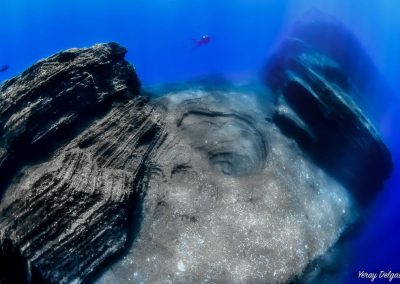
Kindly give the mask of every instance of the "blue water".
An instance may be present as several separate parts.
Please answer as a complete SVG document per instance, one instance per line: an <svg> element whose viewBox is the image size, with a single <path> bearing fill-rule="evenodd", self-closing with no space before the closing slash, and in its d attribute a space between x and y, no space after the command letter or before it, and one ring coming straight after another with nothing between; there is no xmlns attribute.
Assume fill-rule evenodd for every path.
<svg viewBox="0 0 400 284"><path fill-rule="evenodd" d="M71 0L67 1L41 0L0 0L0 67L6 64L10 66L9 70L0 74L0 81L18 74L36 61L63 49L87 46L100 42L116 41L127 47L129 51L127 58L135 66L143 85L183 80L207 74L224 74L237 79L244 79L258 75L270 53L285 36L294 20L309 8L317 8L338 18L356 34L400 100L398 85L400 78L400 2L396 0L325 0L317 1L295 0L154 0L114 1L100 0L93 1ZM353 274L360 270L371 271L390 270L400 272L400 172L397 166L400 162L400 140L399 136L400 104L395 103L381 113L376 126L392 153L396 168L384 191L379 195L366 216L367 221L351 246L356 258L347 269L347 281L356 282ZM205 34L211 35L211 43L194 49L193 41Z"/></svg>

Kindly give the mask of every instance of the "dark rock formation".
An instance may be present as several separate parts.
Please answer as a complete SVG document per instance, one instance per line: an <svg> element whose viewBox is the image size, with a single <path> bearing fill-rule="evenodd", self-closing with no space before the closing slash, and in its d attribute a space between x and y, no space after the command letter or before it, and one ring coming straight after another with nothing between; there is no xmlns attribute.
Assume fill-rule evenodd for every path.
<svg viewBox="0 0 400 284"><path fill-rule="evenodd" d="M122 100L138 93L140 84L134 70L124 59L126 49L116 44L98 45L88 49L71 49L57 54L34 65L17 77L7 81L0 87L1 98L0 103L0 170L1 174L0 189L9 181L16 169L28 161L43 158L43 155L48 155L70 136L78 132L99 115L104 115L114 101Z"/></svg>
<svg viewBox="0 0 400 284"><path fill-rule="evenodd" d="M159 127L150 108L141 109L137 107L138 102L132 101L113 109L106 117L96 123L57 153L51 160L28 171L17 187L10 189L17 198L4 199L1 212L2 220L0 224L3 241L10 241L40 274L42 278L52 283L62 283L79 282L83 279L106 258L121 250L125 245L129 227L128 220L140 192L140 184L143 174L137 174L144 170L143 165L159 137Z"/></svg>
<svg viewBox="0 0 400 284"><path fill-rule="evenodd" d="M345 28L329 17L319 16L297 24L293 37L285 41L270 62L267 78L268 83L274 90L277 95L276 101L277 109L273 119L283 132L296 140L303 149L320 165L352 191L359 201L364 202L370 200L377 190L381 189L384 181L392 171L392 163L390 154L371 122L366 117L363 112L355 102L361 97L370 99L370 94L364 91L372 80L376 83L377 71L358 43ZM366 77L363 81L356 76L364 75L363 71L355 70L357 64L364 64ZM325 33L330 36L321 40L318 36ZM372 97L369 105L375 107ZM336 48L338 42L340 47ZM335 48L329 47L333 44Z"/></svg>
<svg viewBox="0 0 400 284"><path fill-rule="evenodd" d="M330 15L314 9L309 11L302 16L293 26L291 37L298 39L306 43L316 51L325 55L329 58L337 63L341 68L341 74L334 72L328 75L331 80L340 80L345 83L346 78L360 91L356 94L351 94L353 99L373 123L376 123L382 115L393 103L397 101L395 94L388 85L366 50L353 32L336 18ZM386 99L381 99L383 95ZM330 72L329 68L326 72Z"/></svg>
<svg viewBox="0 0 400 284"><path fill-rule="evenodd" d="M143 99L135 96L140 86L133 69L123 59L126 50L116 44L96 45L89 49L71 50L56 55L35 65L19 77L8 82L2 88L1 98L3 129L1 143L3 148L2 173L11 162L21 162L29 152L36 152L34 157L47 156L46 144L59 142L66 138L66 131L75 132L72 128L87 125L98 115L115 105L104 117L94 122L74 139L57 150L50 160L27 169L21 178L8 189L0 207L0 229L1 263L11 262L9 267L14 267L14 274L23 275L27 279L35 278L49 283L79 283L108 257L119 251L125 246L131 222L130 217L139 196L143 173L145 160L159 140L161 126L151 107L143 106ZM11 279L2 265L0 278L3 283L15 283L16 278Z"/></svg>

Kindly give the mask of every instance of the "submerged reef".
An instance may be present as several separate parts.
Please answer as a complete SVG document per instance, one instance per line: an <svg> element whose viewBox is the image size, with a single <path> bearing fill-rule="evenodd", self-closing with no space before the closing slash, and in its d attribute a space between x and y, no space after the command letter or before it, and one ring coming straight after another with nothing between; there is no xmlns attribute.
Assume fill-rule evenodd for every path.
<svg viewBox="0 0 400 284"><path fill-rule="evenodd" d="M391 155L355 99L362 88L337 57L323 50L312 40L297 31L273 55L268 65L265 88L240 88L234 85L184 84L143 91L134 69L123 59L127 50L115 43L101 44L88 48L67 50L39 62L17 77L0 85L0 188L2 196L0 207L0 283L283 283L299 279L311 264L336 244L342 234L356 219L358 209L367 205L392 171Z"/></svg>

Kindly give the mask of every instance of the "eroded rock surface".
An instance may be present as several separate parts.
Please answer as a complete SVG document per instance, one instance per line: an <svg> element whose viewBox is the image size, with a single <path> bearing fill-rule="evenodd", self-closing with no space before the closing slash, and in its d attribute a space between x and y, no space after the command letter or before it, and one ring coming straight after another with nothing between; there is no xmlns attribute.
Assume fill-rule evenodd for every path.
<svg viewBox="0 0 400 284"><path fill-rule="evenodd" d="M254 97L236 91L192 89L166 95L160 102L167 109L166 126L168 137L151 159L154 170L150 178L144 201L143 220L139 235L123 260L116 263L99 279L98 283L113 283L121 279L126 283L268 283L285 282L293 279L302 272L309 262L321 255L336 242L340 234L354 217L350 195L341 185L316 166L304 155L294 141L284 136L274 124L265 120L265 114L258 107Z"/></svg>
<svg viewBox="0 0 400 284"><path fill-rule="evenodd" d="M338 19L326 13L314 9L305 13L293 24L293 28L288 39L298 39L313 49L313 51L324 55L340 67L340 71L328 65L320 71L325 73L329 77L329 81L339 85L344 89L346 84L357 88L358 92L349 94L356 103L373 123L378 123L382 115L390 109L390 105L397 102L395 93L389 86L371 58L366 49L355 34L351 31L351 27L348 27ZM295 46L295 49L286 49L285 53L289 57L296 49L300 52L301 46ZM381 99L383 95L385 99Z"/></svg>
<svg viewBox="0 0 400 284"><path fill-rule="evenodd" d="M0 223L2 240L11 242L39 273L41 278L52 283L61 283L80 282L95 268L108 257L120 251L125 246L130 225L132 212L135 208L140 192L140 185L146 159L158 141L160 128L157 116L148 108L139 108L136 101L129 101L116 108L62 149L49 161L29 169L20 182L9 190L3 201L0 213L3 217Z"/></svg>
<svg viewBox="0 0 400 284"><path fill-rule="evenodd" d="M277 110L272 118L284 133L296 140L299 144L313 159L317 163L337 179L353 193L361 203L368 202L383 186L383 181L389 177L393 167L390 153L382 141L373 125L356 102L368 100L369 107L363 110L368 111L371 106L379 106L373 101L385 95L390 95L379 80L377 72L370 59L352 34L336 21L328 16L324 17L318 14L317 18L308 19L304 22L299 22L292 36L283 43L272 58L268 69L267 78L268 84L275 90ZM364 64L366 76L363 80L355 77L355 67L350 64L354 61L354 65ZM325 29L329 36L322 45L317 35L323 36ZM383 88L366 91L372 82L377 87L378 81ZM326 41L330 42L336 47L336 42L340 43L337 50L330 47ZM344 44L349 44L349 50L344 50ZM364 73L359 70L358 76Z"/></svg>
<svg viewBox="0 0 400 284"><path fill-rule="evenodd" d="M3 85L2 104L21 111L12 114L3 128L2 145L15 148L15 141L21 141L23 149L7 150L4 157L9 158L11 153L21 151L39 151L34 147L39 138L55 142L65 128L72 125L87 124L91 121L99 108L110 109L112 101L115 105L104 117L94 122L74 139L57 150L49 161L32 166L25 170L22 177L9 188L2 201L0 211L1 262L9 264L2 266L2 282L14 283L15 279L6 279L7 269L16 271L7 278L25 271L17 271L16 263L8 262L9 254L21 255L26 263L19 264L21 270L27 269L26 280L33 278L52 283L79 283L108 257L125 247L132 213L139 197L143 166L160 137L161 123L151 107L145 106L142 98L136 97L139 86L134 71L123 59L125 49L115 44L97 45L90 49L68 51L44 60L27 71L20 77ZM61 74L58 81L49 82L54 73ZM37 97L25 95L21 90L26 90ZM35 72L41 73L42 77L34 77ZM45 156L49 154L45 151L37 154ZM17 126L16 117L18 117L21 125ZM18 103L7 102L14 100Z"/></svg>
<svg viewBox="0 0 400 284"><path fill-rule="evenodd" d="M138 93L140 84L132 66L124 60L126 49L116 44L109 44L105 45L99 45L86 49L71 49L57 54L34 65L19 76L5 82L0 88L0 169L2 176L0 183L1 188L15 172L17 168L29 160L41 158L51 152L51 148L57 148L59 143L69 138L74 132L78 132L97 116L102 115L108 110L113 102Z"/></svg>

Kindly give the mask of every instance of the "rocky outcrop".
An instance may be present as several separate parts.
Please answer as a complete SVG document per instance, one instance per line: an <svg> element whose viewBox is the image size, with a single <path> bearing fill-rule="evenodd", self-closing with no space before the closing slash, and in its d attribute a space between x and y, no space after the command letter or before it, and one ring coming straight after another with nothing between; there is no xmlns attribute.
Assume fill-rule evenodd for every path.
<svg viewBox="0 0 400 284"><path fill-rule="evenodd" d="M308 45L312 47L315 51L325 55L340 66L340 74L334 71L328 75L330 81L335 82L342 81L343 83L347 80L358 89L358 93L352 94L352 98L356 103L373 123L378 123L382 115L390 109L392 103L396 103L397 99L395 93L389 86L371 58L366 49L354 33L346 25L336 18L326 13L314 9L305 13L293 25L293 29L290 36L293 39L299 39ZM331 71L328 67L326 73Z"/></svg>
<svg viewBox="0 0 400 284"><path fill-rule="evenodd" d="M384 180L388 178L392 170L392 163L390 154L374 127L356 102L371 98L369 105L373 106L374 97L366 92L362 93L372 81L367 77L375 75L374 79L376 84L377 71L358 43L344 27L329 17L319 17L308 19L303 23L299 22L291 38L285 41L280 48L271 59L267 75L267 83L275 90L277 110L273 117L274 122L289 136L294 138L303 149L322 167L353 192L357 199L362 203L370 200L378 190L382 188ZM355 75L360 76L354 69L353 60L358 64L365 64L367 80L363 81ZM329 42L335 41L335 49L330 48L326 41L319 39L318 34L323 38L324 31L332 37L336 34L337 38L325 39ZM351 48L345 51L343 46L348 44ZM386 88L381 88L379 92L384 92ZM341 45L336 49L337 41ZM381 97L381 93L374 95Z"/></svg>
<svg viewBox="0 0 400 284"><path fill-rule="evenodd" d="M55 143L65 141L67 131L75 132L71 127L82 127L89 124L89 127L65 145L58 148L48 161L28 168L23 172L23 176L7 190L0 207L0 218L1 263L9 263L1 268L2 283L16 283L15 275L24 275L25 281L57 283L79 283L107 258L120 251L126 244L129 229L132 223L131 217L140 195L140 185L144 176L144 163L161 136L160 114L155 114L151 107L145 106L143 98L135 97L138 92L139 84L133 69L123 59L126 50L115 44L106 44L87 49L71 50L58 54L33 66L19 77L6 83L2 88L2 116L4 123L1 144L4 150L2 167L8 165L13 159L24 158L24 153L35 151L37 157L50 155L43 143ZM104 117L92 122L99 114L106 112ZM13 270L12 276L7 274L7 269Z"/></svg>
<svg viewBox="0 0 400 284"><path fill-rule="evenodd" d="M2 240L20 249L20 254L24 256L32 267L40 273L40 277L51 283L63 283L80 282L108 257L120 251L125 246L130 225L132 212L137 205L144 168L143 164L160 138L160 126L150 108L141 109L136 101L132 101L113 109L110 113L58 152L50 161L27 171L24 177L15 188L9 189L14 195L5 199L0 212L2 219L0 223Z"/></svg>
<svg viewBox="0 0 400 284"><path fill-rule="evenodd" d="M4 186L19 167L30 161L41 159L47 156L63 142L69 139L79 132L98 116L104 115L114 101L123 100L138 93L140 85L139 81L132 67L123 59L127 50L116 44L108 44L106 45L99 45L86 49L71 49L57 54L34 65L17 77L7 81L0 87L1 98L0 103L0 169L1 175L0 188Z"/></svg>

